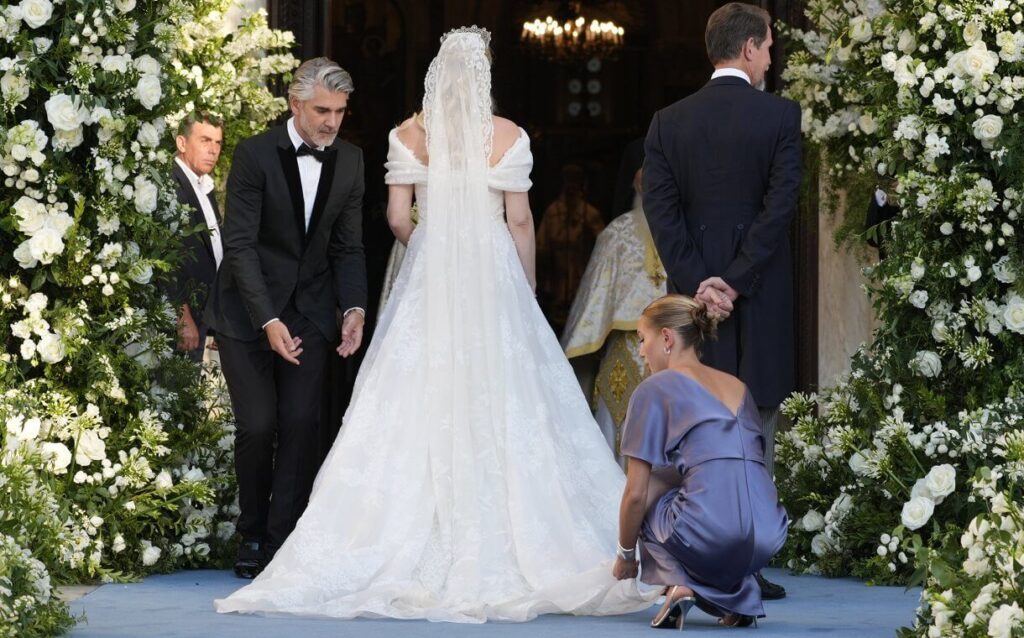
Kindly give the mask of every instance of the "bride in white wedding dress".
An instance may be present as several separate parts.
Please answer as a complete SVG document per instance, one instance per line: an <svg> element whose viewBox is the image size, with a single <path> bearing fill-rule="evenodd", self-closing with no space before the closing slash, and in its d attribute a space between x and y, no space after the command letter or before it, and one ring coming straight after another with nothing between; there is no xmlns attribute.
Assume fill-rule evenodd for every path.
<svg viewBox="0 0 1024 638"><path fill-rule="evenodd" d="M333 617L373 616L459 622L526 621L544 613L619 614L648 608L658 593L638 591L636 580L616 581L610 572L617 544L617 511L625 479L594 421L570 367L536 303L527 272L532 272L532 232L517 246L508 228L529 211L526 198L532 161L527 133L515 127L510 147L492 163L494 132L486 32L473 28L448 33L428 71L423 106L427 153L421 160L391 131L387 178L395 201L410 202L414 190L421 219L408 240L408 252L363 364L341 433L317 477L308 507L285 544L258 578L226 599L216 601L217 611Z"/></svg>

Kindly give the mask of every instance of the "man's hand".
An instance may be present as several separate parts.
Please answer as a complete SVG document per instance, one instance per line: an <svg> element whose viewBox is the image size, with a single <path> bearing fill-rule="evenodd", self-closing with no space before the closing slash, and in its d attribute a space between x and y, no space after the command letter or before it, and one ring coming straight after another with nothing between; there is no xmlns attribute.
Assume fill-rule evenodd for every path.
<svg viewBox="0 0 1024 638"><path fill-rule="evenodd" d="M214 337L210 337L207 346L207 350L215 351L219 350L218 345Z"/></svg>
<svg viewBox="0 0 1024 638"><path fill-rule="evenodd" d="M199 346L199 336L198 329L192 317L188 305L184 305L178 321L178 338L177 345L179 350L187 352L196 350Z"/></svg>
<svg viewBox="0 0 1024 638"><path fill-rule="evenodd" d="M300 365L298 358L302 351L301 345L302 341L299 337L292 338L285 324L279 320L268 323L264 329L271 349L288 362L296 365Z"/></svg>
<svg viewBox="0 0 1024 638"><path fill-rule="evenodd" d="M726 319L731 313L734 307L733 303L739 296L735 290L719 277L711 277L701 282L694 298L707 306L709 313L720 321Z"/></svg>
<svg viewBox="0 0 1024 638"><path fill-rule="evenodd" d="M364 317L362 313L358 311L352 311L344 318L341 328L341 342L336 350L339 356L346 358L358 350L361 344L363 334L364 322Z"/></svg>
<svg viewBox="0 0 1024 638"><path fill-rule="evenodd" d="M628 561L621 558L617 557L613 566L613 576L618 580L622 580L634 578L638 575L638 562L634 561Z"/></svg>
<svg viewBox="0 0 1024 638"><path fill-rule="evenodd" d="M715 290L725 295L731 303L739 297L739 293L730 286L721 277L713 276L703 281L699 286L697 293L699 295L710 288Z"/></svg>
<svg viewBox="0 0 1024 638"><path fill-rule="evenodd" d="M708 313L719 321L725 320L731 313L733 309L733 305L723 293L712 288L705 289L705 291L694 296L695 300L703 304L707 307Z"/></svg>

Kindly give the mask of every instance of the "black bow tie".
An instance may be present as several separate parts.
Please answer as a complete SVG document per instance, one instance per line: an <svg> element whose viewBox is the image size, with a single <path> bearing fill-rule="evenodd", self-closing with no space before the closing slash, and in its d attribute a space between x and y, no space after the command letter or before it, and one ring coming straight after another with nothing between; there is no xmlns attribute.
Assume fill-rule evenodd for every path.
<svg viewBox="0 0 1024 638"><path fill-rule="evenodd" d="M329 157L329 151L326 149L322 150L314 149L303 142L296 150L296 157L301 157L305 155L310 155L319 162L323 163Z"/></svg>

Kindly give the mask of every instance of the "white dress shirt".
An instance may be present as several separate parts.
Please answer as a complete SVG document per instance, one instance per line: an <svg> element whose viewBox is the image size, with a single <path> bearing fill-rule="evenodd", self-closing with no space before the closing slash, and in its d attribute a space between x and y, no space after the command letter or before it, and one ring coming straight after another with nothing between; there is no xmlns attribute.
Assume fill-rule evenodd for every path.
<svg viewBox="0 0 1024 638"><path fill-rule="evenodd" d="M712 80L720 77L737 77L743 79L749 84L751 84L751 79L745 72L739 69L731 67L723 67L725 68L716 69L713 73L711 77Z"/></svg>
<svg viewBox="0 0 1024 638"><path fill-rule="evenodd" d="M308 231L321 175L322 163L311 155L304 155L296 158L299 171L302 190L305 227ZM294 117L288 119L286 126L289 137L296 151L305 143L295 127ZM365 309L358 307L353 307L343 312L346 318L351 312L358 312L365 317ZM280 319L276 317L263 324L262 328ZM326 147L319 146L316 150L322 150Z"/></svg>
<svg viewBox="0 0 1024 638"><path fill-rule="evenodd" d="M303 199L305 227L308 231L319 183L323 164L311 155L304 155L296 158L299 170ZM305 143L295 128L294 118L290 118L287 122L287 131L296 151ZM323 150L323 147L315 147L319 150Z"/></svg>
<svg viewBox="0 0 1024 638"><path fill-rule="evenodd" d="M201 208L206 224L209 229L209 237L215 260L218 270L223 258L223 250L218 220L209 196L214 187L213 179L208 175L199 176L179 157L174 158L187 177L195 192Z"/></svg>

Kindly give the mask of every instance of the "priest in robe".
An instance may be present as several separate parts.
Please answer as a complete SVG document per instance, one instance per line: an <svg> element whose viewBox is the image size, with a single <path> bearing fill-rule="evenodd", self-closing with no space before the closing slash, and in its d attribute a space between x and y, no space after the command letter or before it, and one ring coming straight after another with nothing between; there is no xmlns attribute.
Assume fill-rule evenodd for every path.
<svg viewBox="0 0 1024 638"><path fill-rule="evenodd" d="M600 233L584 273L561 338L562 349L573 364L584 390L590 397L596 420L620 463L619 441L629 399L634 389L648 374L639 353L639 342L636 332L638 320L644 308L655 299L665 295L667 278L655 247L642 207L640 195L641 173L640 169L635 173L634 184L637 193L632 209L618 217Z"/></svg>

